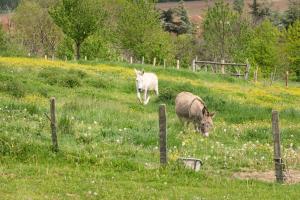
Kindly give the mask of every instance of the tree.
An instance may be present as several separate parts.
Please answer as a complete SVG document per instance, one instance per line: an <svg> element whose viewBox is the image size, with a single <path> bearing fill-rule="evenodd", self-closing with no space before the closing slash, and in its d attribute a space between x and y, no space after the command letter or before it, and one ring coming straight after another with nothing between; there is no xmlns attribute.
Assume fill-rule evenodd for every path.
<svg viewBox="0 0 300 200"><path fill-rule="evenodd" d="M178 6L174 8L171 8L165 11L162 11L161 17L163 24L164 29L169 32L175 33L177 35L188 33L191 33L192 31L192 23L190 22L188 14L186 9L184 5L184 1L182 0L178 3Z"/></svg>
<svg viewBox="0 0 300 200"><path fill-rule="evenodd" d="M300 81L300 20L298 20L294 22L294 24L289 26L287 33L287 41L286 46L288 58L288 60L290 64L290 70L292 70L296 73L297 79L297 81Z"/></svg>
<svg viewBox="0 0 300 200"><path fill-rule="evenodd" d="M140 59L144 57L146 61L150 62L155 57L157 58L157 62L162 62L163 59L171 56L171 52L172 48L169 34L163 31L159 18L159 14L155 8L155 4L148 1L128 1L123 4L122 9L119 13L118 20L117 36L116 36L119 40L119 44L122 48L123 52Z"/></svg>
<svg viewBox="0 0 300 200"><path fill-rule="evenodd" d="M244 7L244 0L234 0L233 6L234 5L233 7L235 11L237 11L240 15L243 11Z"/></svg>
<svg viewBox="0 0 300 200"><path fill-rule="evenodd" d="M257 65L261 67L262 71L265 75L274 70L277 65L278 61L278 48L277 50L278 44L279 32L277 28L268 20L264 20L259 26L255 28L253 40L251 42L251 61Z"/></svg>
<svg viewBox="0 0 300 200"><path fill-rule="evenodd" d="M224 1L217 1L213 7L209 8L205 19L203 23L203 35L205 43L206 48L207 48L210 55L211 59L230 59L231 57L230 53L235 36L233 31L236 26L237 16L232 10L229 5L224 3Z"/></svg>
<svg viewBox="0 0 300 200"><path fill-rule="evenodd" d="M80 57L80 52L81 44L90 36L100 27L105 15L105 13L100 4L99 5L100 1L94 0L84 0L86 1L78 0L60 0L53 9L52 8L49 12L55 23L61 28L63 32L75 42L76 52L76 56L79 61Z"/></svg>
<svg viewBox="0 0 300 200"><path fill-rule="evenodd" d="M252 4L249 4L250 10L251 8L250 14L252 15L254 23L257 23L261 21L266 17L271 15L271 9L270 11L271 3L267 1L262 2L264 3L259 3L258 0L253 0Z"/></svg>
<svg viewBox="0 0 300 200"><path fill-rule="evenodd" d="M300 20L300 1L298 0L289 0L289 5L288 9L285 13L285 17L283 21L284 24L287 29L290 25L292 25L296 20Z"/></svg>
<svg viewBox="0 0 300 200"><path fill-rule="evenodd" d="M54 23L48 13L48 7L41 7L40 1L30 0L22 0L19 5L13 14L12 19L15 29L15 31L12 36L20 41L31 54L39 55L50 54L54 54L57 46L62 37L62 33L59 29Z"/></svg>

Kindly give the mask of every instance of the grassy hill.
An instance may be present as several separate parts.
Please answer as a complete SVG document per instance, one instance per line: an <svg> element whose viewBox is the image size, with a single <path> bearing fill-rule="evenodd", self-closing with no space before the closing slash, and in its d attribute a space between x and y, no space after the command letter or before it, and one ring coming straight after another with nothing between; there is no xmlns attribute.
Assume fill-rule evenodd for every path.
<svg viewBox="0 0 300 200"><path fill-rule="evenodd" d="M163 69L158 67L144 66L145 70L155 72L159 78L160 97L155 97L153 93L149 105L145 106L138 103L135 92L135 76L133 68L141 65L129 65L122 63L76 63L23 58L0 58L0 199L219 199L300 199L300 185L282 185L251 180L244 181L233 178L233 173L243 171L265 171L273 169L273 150L270 118L272 109L279 109L280 117L284 159L290 169L300 169L300 91L299 84L293 83L287 90L282 83L277 83L271 87L260 83L256 84L235 78L201 72L196 74L185 70ZM194 92L203 98L210 111L216 111L215 127L209 138L205 138L189 129L184 129L174 114L174 96L182 90ZM161 102L167 104L168 139L168 151L169 165L165 168L159 168L158 139L158 106ZM53 95L57 101L58 137L60 152L52 153L49 121L44 114L49 112L49 99ZM197 173L184 168L176 162L177 158L184 156L198 157L204 161L203 170Z"/></svg>

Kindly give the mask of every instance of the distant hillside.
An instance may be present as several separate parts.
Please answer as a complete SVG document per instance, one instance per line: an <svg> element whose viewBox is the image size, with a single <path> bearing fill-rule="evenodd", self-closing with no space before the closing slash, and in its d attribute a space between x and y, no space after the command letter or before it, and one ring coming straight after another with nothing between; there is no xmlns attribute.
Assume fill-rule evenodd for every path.
<svg viewBox="0 0 300 200"><path fill-rule="evenodd" d="M214 0L210 0L206 1L202 0L203 1L185 1L185 3L184 3L190 17L198 21L202 19L208 7L214 3L215 2ZM272 4L272 10L282 12L288 9L288 0L271 0ZM178 2L166 2L164 3L157 3L157 8L164 10L175 7L177 6ZM249 10L249 6L248 5L253 1L251 0L245 0L246 10ZM234 1L232 0L227 0L227 2L231 3Z"/></svg>

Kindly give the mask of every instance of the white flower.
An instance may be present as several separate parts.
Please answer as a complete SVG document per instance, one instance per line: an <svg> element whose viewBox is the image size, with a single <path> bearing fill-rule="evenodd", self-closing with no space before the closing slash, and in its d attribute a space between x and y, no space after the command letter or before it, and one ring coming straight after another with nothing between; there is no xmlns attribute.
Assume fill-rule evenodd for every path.
<svg viewBox="0 0 300 200"><path fill-rule="evenodd" d="M99 194L96 192L93 193L95 197L96 196Z"/></svg>
<svg viewBox="0 0 300 200"><path fill-rule="evenodd" d="M224 133L225 132L228 130L224 129Z"/></svg>
<svg viewBox="0 0 300 200"><path fill-rule="evenodd" d="M88 129L91 130L91 127L89 125Z"/></svg>
<svg viewBox="0 0 300 200"><path fill-rule="evenodd" d="M97 121L94 121L94 124L97 124Z"/></svg>
<svg viewBox="0 0 300 200"><path fill-rule="evenodd" d="M185 146L185 142L182 142L182 146Z"/></svg>

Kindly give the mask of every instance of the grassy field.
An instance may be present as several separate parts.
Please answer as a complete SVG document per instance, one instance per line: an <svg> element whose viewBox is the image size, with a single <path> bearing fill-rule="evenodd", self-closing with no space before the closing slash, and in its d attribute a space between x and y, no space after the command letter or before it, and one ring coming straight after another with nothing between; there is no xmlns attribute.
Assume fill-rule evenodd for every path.
<svg viewBox="0 0 300 200"><path fill-rule="evenodd" d="M119 63L76 63L23 58L0 58L0 199L254 199L300 199L300 184L290 185L283 185L252 180L236 180L232 173L244 171L267 171L273 169L272 157L273 153L271 126L271 109L280 110L280 121L284 159L290 169L300 169L300 85L293 82L287 90L281 82L270 87L260 83L256 84L235 78L201 72L196 74L185 70L163 69L158 67L144 66L145 70L155 72L159 78L160 97L155 97L153 93L149 105L145 106L138 103L135 92L135 78L134 67L140 69L140 65L130 65ZM179 91L192 91L202 97L208 106L209 110L217 112L214 129L209 138L205 138L189 129L183 129L174 112L174 98ZM165 168L159 168L158 139L158 106L161 102L167 104L168 139L168 151L169 165ZM49 99L55 95L57 103L59 153L51 152L50 124L44 113L49 111ZM198 157L204 161L203 170L196 173L181 166L176 160L184 156Z"/></svg>

